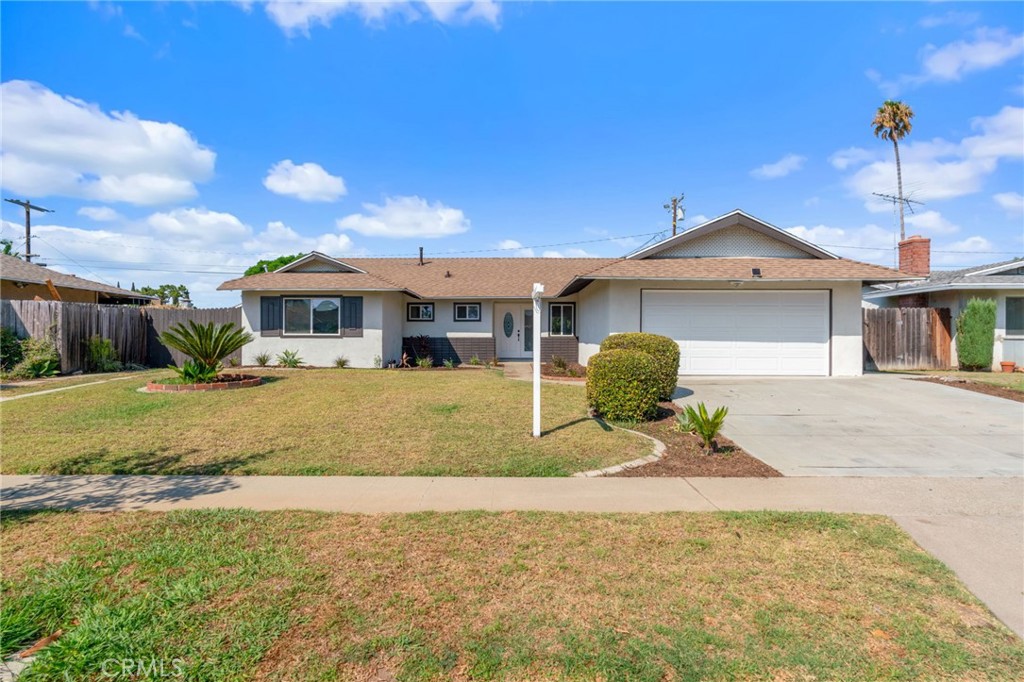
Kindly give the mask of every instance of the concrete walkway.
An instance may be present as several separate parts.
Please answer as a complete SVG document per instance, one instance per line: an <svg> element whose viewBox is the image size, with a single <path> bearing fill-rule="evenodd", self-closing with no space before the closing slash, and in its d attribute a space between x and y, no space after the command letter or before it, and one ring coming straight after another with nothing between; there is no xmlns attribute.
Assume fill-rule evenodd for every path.
<svg viewBox="0 0 1024 682"><path fill-rule="evenodd" d="M1015 632L1024 638L1024 478L778 478L772 479L658 478L490 478L202 476L4 476L0 478L0 505L4 511L23 509L73 509L97 511L152 510L239 507L260 510L297 509L363 513L474 510L531 510L573 512L640 512L742 510L825 511L889 515L925 549L948 565L989 608Z"/></svg>

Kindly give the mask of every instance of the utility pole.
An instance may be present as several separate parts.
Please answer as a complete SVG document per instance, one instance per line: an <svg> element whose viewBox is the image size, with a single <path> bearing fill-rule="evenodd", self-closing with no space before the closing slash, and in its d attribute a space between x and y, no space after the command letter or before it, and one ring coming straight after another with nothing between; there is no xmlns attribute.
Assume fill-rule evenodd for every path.
<svg viewBox="0 0 1024 682"><path fill-rule="evenodd" d="M5 199L7 202L18 205L23 207L25 212L25 252L24 257L26 261L30 263L33 256L31 249L31 211L35 210L40 212L49 213L54 211L32 204L29 200Z"/></svg>
<svg viewBox="0 0 1024 682"><path fill-rule="evenodd" d="M682 207L682 203L685 197L684 193L682 193L677 197L671 197L670 202L665 204L663 208L671 212L672 222L672 234L674 237L677 233L677 219L685 217L685 208Z"/></svg>

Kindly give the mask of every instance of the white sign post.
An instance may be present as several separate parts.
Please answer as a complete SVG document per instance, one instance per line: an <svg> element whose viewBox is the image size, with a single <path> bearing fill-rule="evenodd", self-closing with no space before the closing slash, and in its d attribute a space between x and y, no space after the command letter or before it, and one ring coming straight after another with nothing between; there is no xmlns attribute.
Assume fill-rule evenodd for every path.
<svg viewBox="0 0 1024 682"><path fill-rule="evenodd" d="M541 317L542 311L541 296L544 292L544 285L534 282L532 294L533 310L532 340L533 356L533 437L541 437L540 376L541 354L540 350L541 342Z"/></svg>

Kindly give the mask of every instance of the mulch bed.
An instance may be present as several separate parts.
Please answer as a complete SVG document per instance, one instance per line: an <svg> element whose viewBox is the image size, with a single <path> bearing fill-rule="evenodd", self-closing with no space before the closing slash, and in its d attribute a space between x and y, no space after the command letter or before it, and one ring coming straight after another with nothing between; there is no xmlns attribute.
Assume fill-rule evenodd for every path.
<svg viewBox="0 0 1024 682"><path fill-rule="evenodd" d="M1024 393L1014 389L1003 387L981 382L977 382L966 379L930 377L916 379L916 380L943 385L1007 399L1019 402L1024 402Z"/></svg>
<svg viewBox="0 0 1024 682"><path fill-rule="evenodd" d="M577 363L570 362L566 364L565 369L561 369L550 363L541 363L541 377L549 379L567 379L572 380L585 381L586 377L586 367Z"/></svg>
<svg viewBox="0 0 1024 682"><path fill-rule="evenodd" d="M695 435L677 430L676 426L678 422L675 415L682 410L671 402L660 403L659 417L655 420L637 426L633 429L654 437L666 444L665 456L659 461L612 475L622 477L782 477L778 471L748 453L727 438L721 436L717 439L719 452L709 455L703 454L699 439Z"/></svg>

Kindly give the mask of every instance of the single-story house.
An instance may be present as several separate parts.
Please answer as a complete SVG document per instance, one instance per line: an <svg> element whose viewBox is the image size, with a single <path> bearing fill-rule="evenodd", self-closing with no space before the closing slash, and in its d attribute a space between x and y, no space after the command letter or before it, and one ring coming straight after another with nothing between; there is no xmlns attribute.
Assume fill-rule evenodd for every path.
<svg viewBox="0 0 1024 682"><path fill-rule="evenodd" d="M116 304L128 304L141 305L154 302L157 298L106 284L66 274L5 254L0 254L0 299L11 300L56 300L47 282L52 285L61 301L83 303Z"/></svg>
<svg viewBox="0 0 1024 682"><path fill-rule="evenodd" d="M857 376L863 372L861 290L865 284L911 278L895 270L838 257L783 230L737 210L621 258L334 258L314 252L275 271L227 281L219 289L241 291L244 327L257 338L243 349L243 362L252 363L257 354L294 350L309 364L326 366L342 355L355 367L370 367L398 359L413 346L413 337L428 337L433 359L466 362L472 358L512 360L532 358L532 328L540 323L542 359L558 356L584 364L609 334L643 330L677 339L681 350L680 374ZM541 320L534 320L530 297L535 281L545 286Z"/></svg>
<svg viewBox="0 0 1024 682"><path fill-rule="evenodd" d="M900 271L921 277L915 281L881 282L866 286L864 294L865 305L883 307L930 307L951 309L953 354L955 358L956 335L955 320L971 298L990 298L996 300L996 326L993 357L993 369L998 370L1001 361L1012 361L1024 367L1024 257L1002 262L949 271L931 271L930 254L930 240L919 236L912 236L899 244Z"/></svg>

